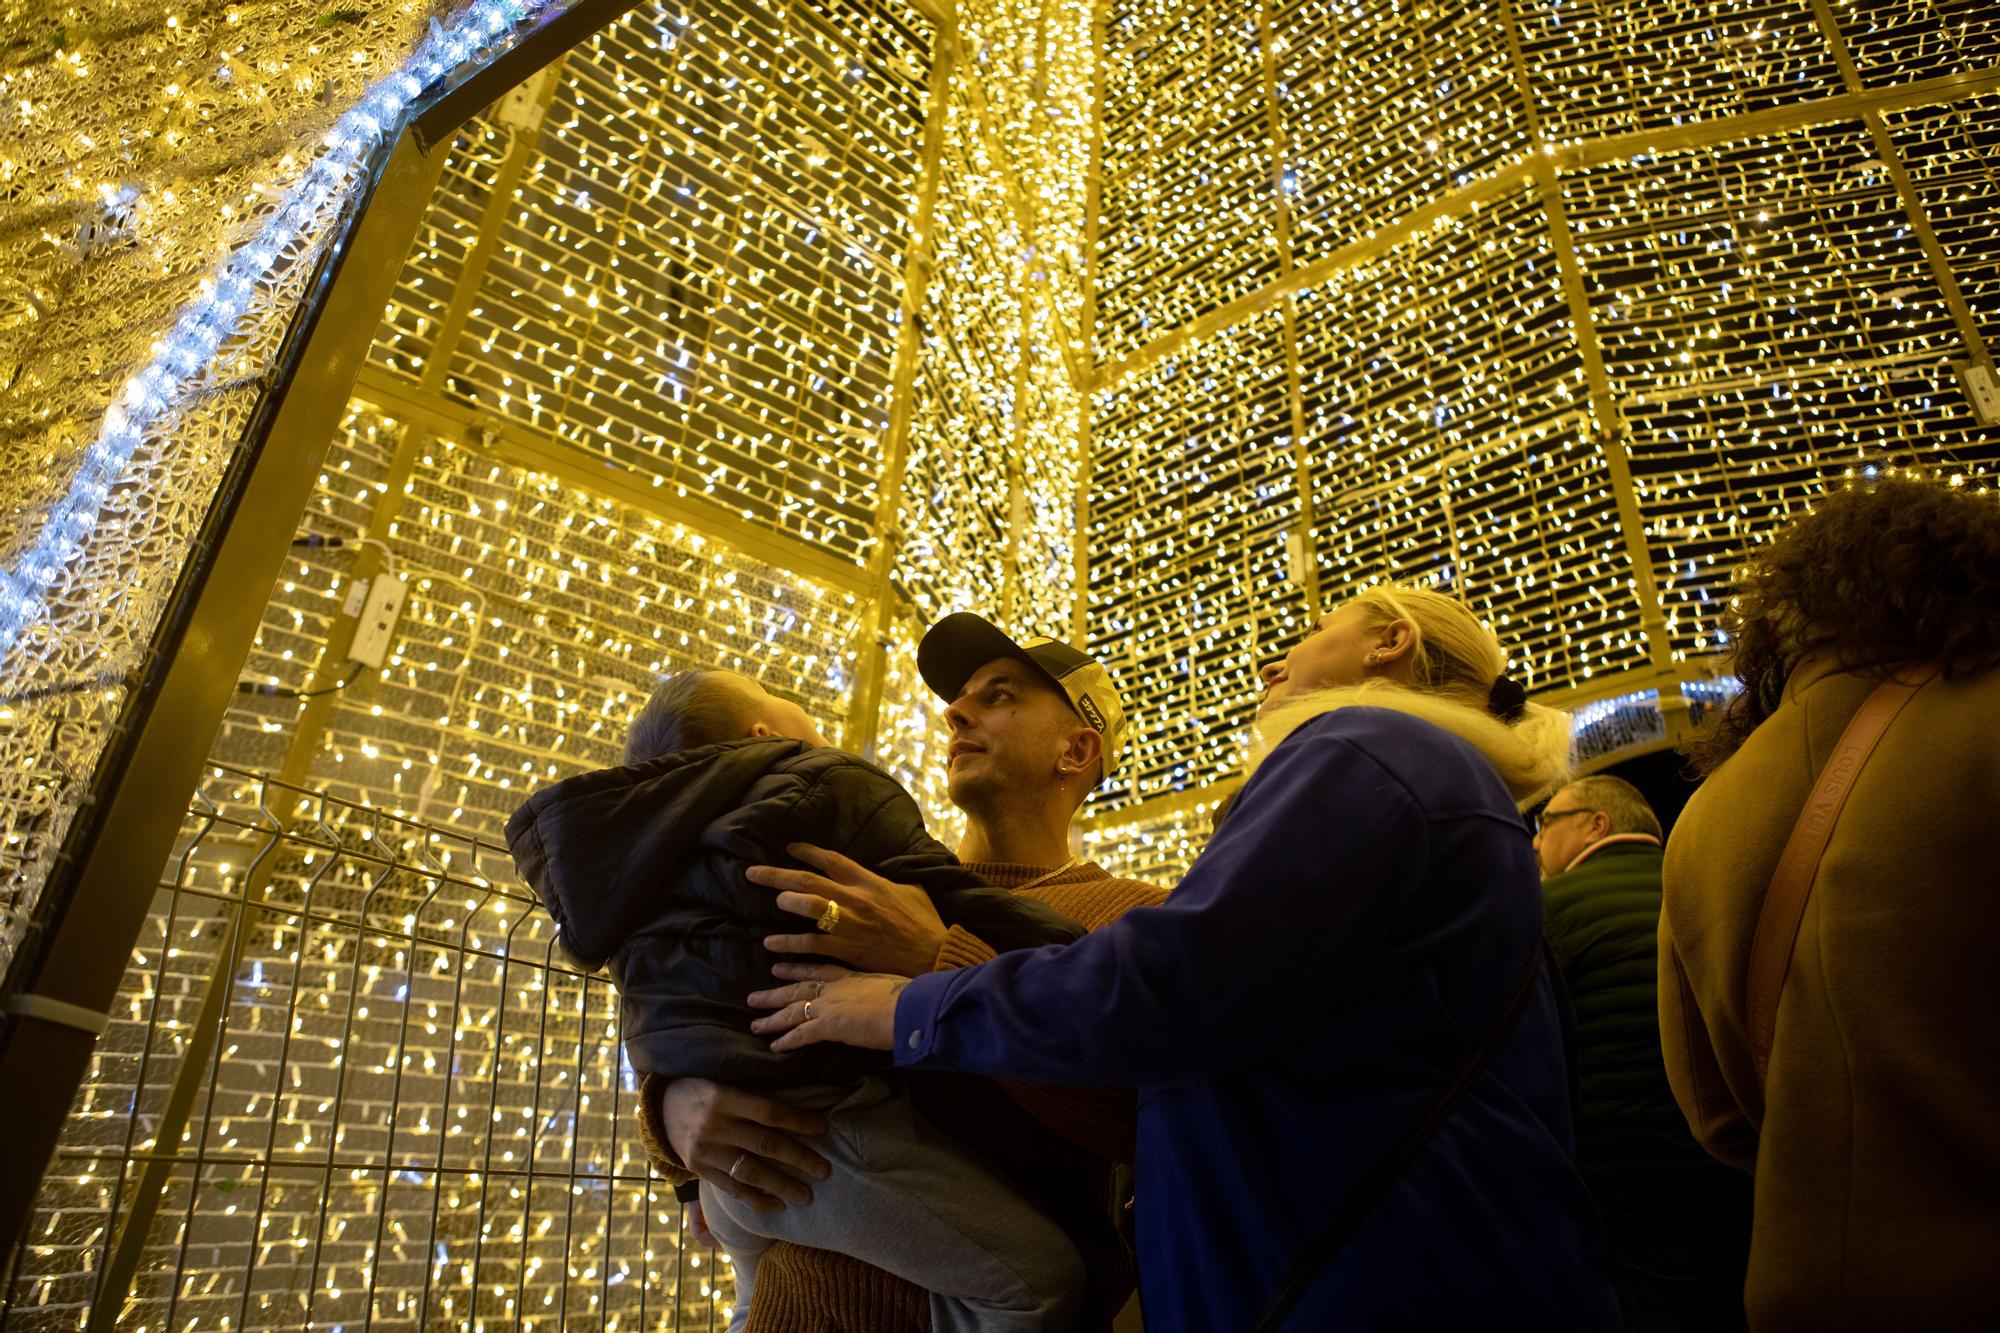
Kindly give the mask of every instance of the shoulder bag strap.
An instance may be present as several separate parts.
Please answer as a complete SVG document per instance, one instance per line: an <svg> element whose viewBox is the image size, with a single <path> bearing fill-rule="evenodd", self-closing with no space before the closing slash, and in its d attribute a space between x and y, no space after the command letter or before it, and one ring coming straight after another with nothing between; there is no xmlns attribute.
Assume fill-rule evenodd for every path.
<svg viewBox="0 0 2000 1333"><path fill-rule="evenodd" d="M1783 851L1765 897L1754 934L1747 971L1746 1014L1759 1093L1765 1083L1779 1000L1808 898L1835 824L1859 773L1895 717L1917 692L1935 678L1941 668L1934 663L1905 669L1900 677L1895 671L1872 692L1847 725L1815 784Z"/></svg>
<svg viewBox="0 0 2000 1333"><path fill-rule="evenodd" d="M1542 972L1546 947L1538 932L1532 957L1503 1015L1421 1119L1405 1135L1352 1194L1333 1222L1300 1260L1287 1283L1255 1326L1255 1333L1276 1333L1286 1316L1330 1262L1347 1245L1483 1071L1500 1044L1517 1023Z"/></svg>

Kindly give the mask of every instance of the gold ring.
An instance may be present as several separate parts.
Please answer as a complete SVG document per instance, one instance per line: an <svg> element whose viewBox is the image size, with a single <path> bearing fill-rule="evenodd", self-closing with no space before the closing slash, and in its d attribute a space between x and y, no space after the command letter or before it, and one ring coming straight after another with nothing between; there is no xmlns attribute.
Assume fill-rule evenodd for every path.
<svg viewBox="0 0 2000 1333"><path fill-rule="evenodd" d="M836 900L828 899L826 906L816 922L817 930L823 933L832 933L837 927L841 912L840 904Z"/></svg>
<svg viewBox="0 0 2000 1333"><path fill-rule="evenodd" d="M813 1018L812 1011L813 1000L807 1000L804 1004L803 1014L806 1021L812 1021Z"/></svg>

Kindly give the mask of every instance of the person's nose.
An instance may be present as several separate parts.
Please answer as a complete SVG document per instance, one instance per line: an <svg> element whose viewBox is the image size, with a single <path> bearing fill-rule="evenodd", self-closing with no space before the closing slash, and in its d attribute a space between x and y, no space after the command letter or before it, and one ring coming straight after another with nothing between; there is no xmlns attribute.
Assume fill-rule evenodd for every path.
<svg viewBox="0 0 2000 1333"><path fill-rule="evenodd" d="M1266 692L1285 677L1285 665L1283 659L1279 659L1268 664L1259 671L1259 679Z"/></svg>
<svg viewBox="0 0 2000 1333"><path fill-rule="evenodd" d="M972 720L961 705L961 701L955 701L947 706L944 715L948 730L954 735L972 726Z"/></svg>

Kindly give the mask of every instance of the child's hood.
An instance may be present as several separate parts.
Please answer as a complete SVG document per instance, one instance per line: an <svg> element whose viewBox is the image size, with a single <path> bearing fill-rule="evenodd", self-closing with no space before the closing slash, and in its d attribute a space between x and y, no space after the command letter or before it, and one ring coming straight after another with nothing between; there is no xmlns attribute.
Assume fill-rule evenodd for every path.
<svg viewBox="0 0 2000 1333"><path fill-rule="evenodd" d="M659 894L669 887L710 824L737 807L759 778L809 748L795 739L761 739L726 743L672 754L643 764L595 771L570 778L534 793L511 817L504 833L517 867L557 924L562 948L582 966L598 967L658 909Z"/></svg>

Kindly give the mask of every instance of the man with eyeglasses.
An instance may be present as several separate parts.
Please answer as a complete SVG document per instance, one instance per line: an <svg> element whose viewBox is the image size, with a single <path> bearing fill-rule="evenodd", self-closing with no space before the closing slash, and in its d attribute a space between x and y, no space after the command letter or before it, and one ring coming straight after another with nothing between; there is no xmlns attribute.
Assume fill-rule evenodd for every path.
<svg viewBox="0 0 2000 1333"><path fill-rule="evenodd" d="M1537 817L1535 847L1544 874L1545 932L1574 1004L1579 1070L1578 1163L1604 1217L1613 1252L1612 1277L1633 1330L1725 1330L1745 1328L1742 1293L1748 1254L1751 1178L1708 1157L1691 1135L1667 1082L1659 1038L1656 976L1663 851L1661 825L1641 791L1619 778L1592 775L1558 790Z"/></svg>

